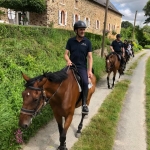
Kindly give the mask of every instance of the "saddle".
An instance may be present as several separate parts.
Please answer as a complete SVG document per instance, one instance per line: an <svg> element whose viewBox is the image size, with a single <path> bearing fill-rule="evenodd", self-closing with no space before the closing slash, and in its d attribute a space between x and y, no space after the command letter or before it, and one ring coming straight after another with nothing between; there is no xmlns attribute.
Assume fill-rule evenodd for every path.
<svg viewBox="0 0 150 150"><path fill-rule="evenodd" d="M74 63L71 67L70 65L70 69L71 69L76 80L79 88L79 92L82 92L82 87L81 84L82 86L81 82L81 78L79 74L76 66L75 65Z"/></svg>

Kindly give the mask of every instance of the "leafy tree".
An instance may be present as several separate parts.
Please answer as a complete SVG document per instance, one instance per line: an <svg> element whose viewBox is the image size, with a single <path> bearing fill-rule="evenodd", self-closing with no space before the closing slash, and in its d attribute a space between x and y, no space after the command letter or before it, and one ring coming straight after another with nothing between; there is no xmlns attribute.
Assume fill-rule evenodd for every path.
<svg viewBox="0 0 150 150"><path fill-rule="evenodd" d="M130 27L133 28L133 24L128 21L122 21L121 26L122 28L126 28Z"/></svg>
<svg viewBox="0 0 150 150"><path fill-rule="evenodd" d="M24 18L26 17L26 13L25 13L26 11L38 13L43 13L46 9L46 0L0 0L0 7L2 7L12 9L16 11L21 11L23 16L24 16Z"/></svg>
<svg viewBox="0 0 150 150"><path fill-rule="evenodd" d="M145 21L144 24L145 22L145 24L150 22L150 0L148 0L147 4L145 5L143 9L145 13L145 16L148 17Z"/></svg>
<svg viewBox="0 0 150 150"><path fill-rule="evenodd" d="M145 32L150 33L150 26L146 25L143 27L143 31Z"/></svg>

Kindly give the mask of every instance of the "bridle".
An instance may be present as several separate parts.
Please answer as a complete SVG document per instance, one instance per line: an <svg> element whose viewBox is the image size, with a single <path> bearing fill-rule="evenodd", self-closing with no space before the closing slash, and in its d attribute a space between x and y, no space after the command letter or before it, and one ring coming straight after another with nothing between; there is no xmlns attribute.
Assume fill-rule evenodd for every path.
<svg viewBox="0 0 150 150"><path fill-rule="evenodd" d="M32 90L41 91L41 93L39 97L38 99L37 97L37 104L38 102L36 109L32 110L27 109L23 108L21 108L21 112L22 114L31 115L32 117L36 116L39 112L40 109L47 104L49 100L46 96L45 91L44 92L43 88L38 88L31 86L26 87ZM40 105L41 98L42 100L43 98L43 103Z"/></svg>
<svg viewBox="0 0 150 150"><path fill-rule="evenodd" d="M44 88L38 88L31 86L26 87L32 90L41 91L41 93L38 99L37 98L38 103L36 109L32 110L27 109L23 108L21 108L21 112L22 114L31 115L33 117L34 117L39 113L39 109L40 111L42 107L43 107L55 96L62 84L62 81L59 86L55 92L54 92L50 98L47 98L44 90L42 89ZM41 99L43 99L43 103L40 105L39 106L40 102Z"/></svg>

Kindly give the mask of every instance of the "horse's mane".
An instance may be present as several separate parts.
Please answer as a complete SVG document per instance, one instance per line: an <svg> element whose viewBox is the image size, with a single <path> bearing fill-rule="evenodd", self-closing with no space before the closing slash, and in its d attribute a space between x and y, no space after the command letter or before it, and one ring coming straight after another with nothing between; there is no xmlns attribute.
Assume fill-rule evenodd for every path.
<svg viewBox="0 0 150 150"><path fill-rule="evenodd" d="M34 86L32 85L36 82L34 81L40 80L38 81L43 81L41 80L45 77L43 75L39 75L39 76L32 78L31 78L26 82L25 87Z"/></svg>
<svg viewBox="0 0 150 150"><path fill-rule="evenodd" d="M68 77L68 75L66 71L67 68L65 68L61 70L56 72L47 72L42 75L45 76L49 81L59 83L57 82L62 82L64 80Z"/></svg>
<svg viewBox="0 0 150 150"><path fill-rule="evenodd" d="M111 52L106 56L106 60L109 59L110 56L112 55L116 55L117 56L116 52Z"/></svg>

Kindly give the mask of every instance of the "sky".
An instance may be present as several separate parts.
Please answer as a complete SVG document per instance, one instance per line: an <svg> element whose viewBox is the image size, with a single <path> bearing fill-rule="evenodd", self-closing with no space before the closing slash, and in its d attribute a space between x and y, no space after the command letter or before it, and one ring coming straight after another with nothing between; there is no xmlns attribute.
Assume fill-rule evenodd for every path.
<svg viewBox="0 0 150 150"><path fill-rule="evenodd" d="M142 27L145 25L143 24L146 18L144 15L144 13L143 9L146 4L149 1L147 0L110 0L110 1L117 9L121 13L125 16L122 17L122 21L128 21L132 23L133 25L134 23L135 13L137 9L137 13L136 24L134 25L140 25L138 26Z"/></svg>

